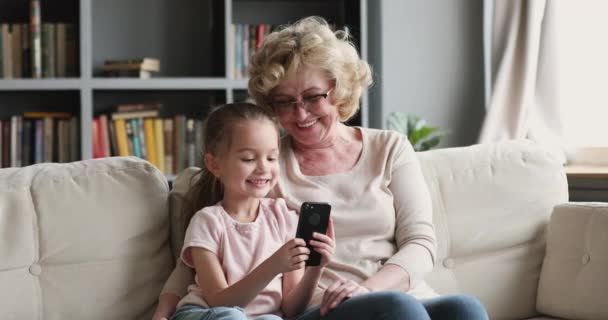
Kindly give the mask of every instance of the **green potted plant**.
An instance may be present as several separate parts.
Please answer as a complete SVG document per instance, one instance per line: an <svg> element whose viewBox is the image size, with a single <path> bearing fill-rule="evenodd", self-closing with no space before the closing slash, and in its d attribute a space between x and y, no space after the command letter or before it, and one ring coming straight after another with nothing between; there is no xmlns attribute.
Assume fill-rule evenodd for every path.
<svg viewBox="0 0 608 320"><path fill-rule="evenodd" d="M402 112L392 112L388 115L387 124L388 129L396 131L406 135L416 151L425 151L434 148L440 143L442 138L446 135L446 132L440 131L438 127L434 127L428 126L424 120L416 116L407 114Z"/></svg>

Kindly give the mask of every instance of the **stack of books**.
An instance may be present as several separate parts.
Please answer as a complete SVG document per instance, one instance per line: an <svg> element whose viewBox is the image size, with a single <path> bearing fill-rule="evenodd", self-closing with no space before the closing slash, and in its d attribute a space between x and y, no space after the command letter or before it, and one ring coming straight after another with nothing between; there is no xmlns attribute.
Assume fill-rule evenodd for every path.
<svg viewBox="0 0 608 320"><path fill-rule="evenodd" d="M147 78L151 78L152 75L160 71L160 60L153 58L146 57L142 58L125 60L106 60L101 68L104 75L111 77L124 77Z"/></svg>
<svg viewBox="0 0 608 320"><path fill-rule="evenodd" d="M135 156L149 161L161 171L167 175L173 175L190 166L202 166L202 137L203 123L202 119L187 118L184 114L177 114L171 117L160 117L162 104L144 104L131 104L119 105L109 112L101 113L94 117L92 125L92 134L93 158L116 156Z"/></svg>

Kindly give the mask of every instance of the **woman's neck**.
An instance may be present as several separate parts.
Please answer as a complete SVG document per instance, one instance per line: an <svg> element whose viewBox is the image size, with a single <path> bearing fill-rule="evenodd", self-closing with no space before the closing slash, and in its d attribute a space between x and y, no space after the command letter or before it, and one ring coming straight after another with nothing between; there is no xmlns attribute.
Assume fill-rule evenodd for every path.
<svg viewBox="0 0 608 320"><path fill-rule="evenodd" d="M223 208L233 219L239 222L244 223L252 222L256 220L259 209L260 199L256 198L246 197L248 198L241 198L231 197L225 194L223 199L221 203Z"/></svg>
<svg viewBox="0 0 608 320"><path fill-rule="evenodd" d="M323 140L318 143L310 145L308 144L302 144L295 140L292 140L293 148L296 153L323 152L332 152L350 144L355 140L354 135L354 129L347 126L341 123L337 123L332 129L332 132L326 136Z"/></svg>
<svg viewBox="0 0 608 320"><path fill-rule="evenodd" d="M345 172L351 170L357 162L362 152L362 139L361 132L357 129L343 126L345 130L341 130L340 134L336 134L334 138L321 146L321 144L316 146L298 145L296 141L293 141L293 151L301 172L305 175L312 176L322 176Z"/></svg>

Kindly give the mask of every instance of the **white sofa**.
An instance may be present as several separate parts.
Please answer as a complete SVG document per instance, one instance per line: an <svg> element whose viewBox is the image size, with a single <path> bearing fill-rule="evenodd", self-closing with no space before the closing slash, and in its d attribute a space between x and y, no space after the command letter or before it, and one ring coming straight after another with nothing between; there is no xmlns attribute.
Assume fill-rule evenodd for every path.
<svg viewBox="0 0 608 320"><path fill-rule="evenodd" d="M567 204L567 182L562 166L548 153L532 143L518 141L432 151L419 154L428 184L433 196L434 216L439 245L435 270L428 277L428 283L439 293L468 293L479 297L487 308L492 319L559 319L541 315L549 314L570 319L608 319L608 307L603 300L608 296L608 204ZM107 158L64 164L46 164L0 170L0 319L150 319L161 287L173 268L174 260L171 237L171 217L179 206L179 193L187 188L188 178L178 177L172 196L164 176L147 162L134 158ZM555 212L548 229L551 213Z"/></svg>

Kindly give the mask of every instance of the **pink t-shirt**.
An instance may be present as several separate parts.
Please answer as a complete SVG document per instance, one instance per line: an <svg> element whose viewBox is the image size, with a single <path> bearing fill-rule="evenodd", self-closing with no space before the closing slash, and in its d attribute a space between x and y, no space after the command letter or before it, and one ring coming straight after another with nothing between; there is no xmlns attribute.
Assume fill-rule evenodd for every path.
<svg viewBox="0 0 608 320"><path fill-rule="evenodd" d="M232 285L242 279L256 267L269 257L287 241L295 237L295 231L297 223L297 213L288 209L283 199L271 199L267 198L260 201L259 211L256 220L250 223L240 223L231 218L220 204L204 208L196 213L191 220L185 236L181 257L185 264L194 268L191 252L192 247L204 248L216 254L221 264L228 285ZM282 299L282 275L278 275L246 306L245 310L247 315L252 317L264 314L272 314L281 315L280 307ZM198 278L195 278L195 284L190 286L187 294L180 302L178 306L190 303L207 306L202 297Z"/></svg>

